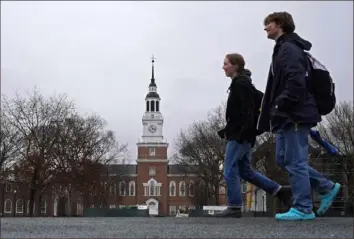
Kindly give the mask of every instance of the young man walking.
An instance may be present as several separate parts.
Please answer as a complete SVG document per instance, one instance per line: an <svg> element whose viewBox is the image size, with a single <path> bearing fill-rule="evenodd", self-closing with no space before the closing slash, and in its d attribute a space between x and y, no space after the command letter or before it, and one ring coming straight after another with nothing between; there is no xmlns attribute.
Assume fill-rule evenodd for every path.
<svg viewBox="0 0 354 239"><path fill-rule="evenodd" d="M295 25L292 16L286 12L276 12L267 16L264 21L265 30L269 39L274 40L275 44L266 89L261 106L261 111L257 127L260 130L276 132L276 156L278 165L288 172L293 196L293 204L291 208L288 212L276 215L276 220L310 220L315 218L312 205L311 188L315 189L320 194L321 202L317 214L322 215L328 210L341 187L340 184L332 182L308 165L308 137L310 129L315 126L321 121L321 116L316 105L316 101L307 84L308 78L308 62L304 51L309 51L311 48L311 43L303 39L295 33Z"/></svg>
<svg viewBox="0 0 354 239"><path fill-rule="evenodd" d="M226 127L218 132L220 137L227 139L224 167L224 174L227 190L227 209L215 216L228 217L242 217L242 208L243 198L241 192L240 178L252 184L277 197L286 205L290 207L291 191L289 187L283 187L259 173L251 169L250 161L251 159L251 150L255 142L256 136L256 117L255 112L259 109L259 105L256 109L255 98L255 94L251 79L251 72L245 68L245 62L241 54L229 54L225 57L223 68L227 77L231 78L231 83L229 89L229 93L226 110Z"/></svg>

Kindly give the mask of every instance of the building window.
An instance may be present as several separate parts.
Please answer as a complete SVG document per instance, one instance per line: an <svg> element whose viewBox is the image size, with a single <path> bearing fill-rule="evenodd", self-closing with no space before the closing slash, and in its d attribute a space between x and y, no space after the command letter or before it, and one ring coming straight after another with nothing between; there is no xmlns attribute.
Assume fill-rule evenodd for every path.
<svg viewBox="0 0 354 239"><path fill-rule="evenodd" d="M116 183L111 183L110 188L110 196L115 196L116 194Z"/></svg>
<svg viewBox="0 0 354 239"><path fill-rule="evenodd" d="M176 183L173 181L171 181L169 187L169 195L172 196L176 196Z"/></svg>
<svg viewBox="0 0 354 239"><path fill-rule="evenodd" d="M156 148L151 147L150 149L149 147L149 156L155 156L156 154Z"/></svg>
<svg viewBox="0 0 354 239"><path fill-rule="evenodd" d="M11 192L12 190L12 185L10 184L6 184L5 191L7 192Z"/></svg>
<svg viewBox="0 0 354 239"><path fill-rule="evenodd" d="M45 200L41 200L40 203L40 210L41 214L45 214L46 212L46 201Z"/></svg>
<svg viewBox="0 0 354 239"><path fill-rule="evenodd" d="M151 108L150 106L151 109L151 112L154 112L155 110L155 101L151 101L150 104Z"/></svg>
<svg viewBox="0 0 354 239"><path fill-rule="evenodd" d="M157 183L156 181L157 180L151 179L147 182L149 183L143 183L144 189L144 196L158 196L162 195L160 193L161 183Z"/></svg>
<svg viewBox="0 0 354 239"><path fill-rule="evenodd" d="M16 213L23 213L24 205L23 206L23 201L24 200L20 199L16 201Z"/></svg>
<svg viewBox="0 0 354 239"><path fill-rule="evenodd" d="M150 107L149 101L146 101L146 111L149 112L149 107L150 109L149 105Z"/></svg>
<svg viewBox="0 0 354 239"><path fill-rule="evenodd" d="M82 216L83 214L83 204L78 202L77 205L77 215Z"/></svg>
<svg viewBox="0 0 354 239"><path fill-rule="evenodd" d="M30 212L30 200L28 200L27 203L27 209L26 210L28 215ZM35 204L33 201L33 213L35 210Z"/></svg>
<svg viewBox="0 0 354 239"><path fill-rule="evenodd" d="M156 111L159 112L159 101L156 101Z"/></svg>
<svg viewBox="0 0 354 239"><path fill-rule="evenodd" d="M151 181L149 184L149 188L150 194L148 195L152 196L155 196L156 192L156 182L155 181Z"/></svg>
<svg viewBox="0 0 354 239"><path fill-rule="evenodd" d="M120 181L119 188L119 195L121 196L125 196L126 194L126 184L123 180L121 183Z"/></svg>
<svg viewBox="0 0 354 239"><path fill-rule="evenodd" d="M195 194L195 185L193 181L192 180L189 184L189 196L193 197Z"/></svg>
<svg viewBox="0 0 354 239"><path fill-rule="evenodd" d="M186 196L186 185L184 181L180 181L182 182L179 182L179 196Z"/></svg>
<svg viewBox="0 0 354 239"><path fill-rule="evenodd" d="M247 193L247 182L242 182L242 193Z"/></svg>
<svg viewBox="0 0 354 239"><path fill-rule="evenodd" d="M129 196L135 196L135 182L134 181L130 181L129 184Z"/></svg>
<svg viewBox="0 0 354 239"><path fill-rule="evenodd" d="M11 213L12 211L12 201L10 199L6 199L4 203L4 212L7 213Z"/></svg>
<svg viewBox="0 0 354 239"><path fill-rule="evenodd" d="M173 216L177 214L176 213L177 207L175 206L169 206L169 214Z"/></svg>

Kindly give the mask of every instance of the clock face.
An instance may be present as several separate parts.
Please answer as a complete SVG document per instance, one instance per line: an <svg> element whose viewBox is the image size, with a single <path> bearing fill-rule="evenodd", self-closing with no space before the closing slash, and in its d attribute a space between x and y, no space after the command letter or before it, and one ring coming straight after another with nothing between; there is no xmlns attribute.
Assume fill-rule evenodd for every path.
<svg viewBox="0 0 354 239"><path fill-rule="evenodd" d="M150 125L149 128L148 128L151 133L155 133L157 129L158 128L154 125Z"/></svg>

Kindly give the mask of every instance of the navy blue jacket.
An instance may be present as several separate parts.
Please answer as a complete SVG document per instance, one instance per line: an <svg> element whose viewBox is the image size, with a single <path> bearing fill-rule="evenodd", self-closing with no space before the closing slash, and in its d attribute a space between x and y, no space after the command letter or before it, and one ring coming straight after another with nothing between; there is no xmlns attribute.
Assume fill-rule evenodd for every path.
<svg viewBox="0 0 354 239"><path fill-rule="evenodd" d="M318 112L314 97L310 92L307 83L307 75L308 63L303 50L309 51L313 47L311 43L299 37L296 33L282 35L276 42L272 57L272 63L269 72L267 84L261 106L261 111L257 125L257 129L267 131L276 131L277 129L285 127L291 123L309 125L314 126L321 121L321 116Z"/></svg>

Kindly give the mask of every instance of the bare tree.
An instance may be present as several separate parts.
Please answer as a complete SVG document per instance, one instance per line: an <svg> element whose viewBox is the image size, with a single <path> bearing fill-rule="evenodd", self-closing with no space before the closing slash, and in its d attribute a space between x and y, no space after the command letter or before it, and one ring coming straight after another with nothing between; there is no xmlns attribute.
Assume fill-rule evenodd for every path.
<svg viewBox="0 0 354 239"><path fill-rule="evenodd" d="M3 112L1 112L1 117L0 140L0 179L4 179L7 177L16 161L19 157L19 151L16 145L20 144L20 140L18 132L11 124L7 119L6 117L3 117Z"/></svg>
<svg viewBox="0 0 354 239"><path fill-rule="evenodd" d="M55 178L57 171L53 164L55 159L53 156L53 150L58 138L58 132L55 121L56 122L69 117L72 113L74 109L74 105L67 99L66 95L62 95L46 98L35 89L33 92L26 97L22 97L18 94L11 100L4 96L2 102L2 118L6 121L16 130L17 136L19 141L14 142L13 146L15 146L20 156L15 165L14 172L16 176L16 181L30 185L30 212L33 213L33 203L36 195L36 210L35 214L38 215L40 211L40 196L51 184L53 178Z"/></svg>
<svg viewBox="0 0 354 239"><path fill-rule="evenodd" d="M193 123L187 131L181 131L176 140L175 145L178 152L175 156L175 159L178 164L185 165L185 167L188 171L193 170L197 173L199 178L204 184L208 191L209 200L216 204L219 204L219 188L223 180L223 174L222 169L224 161L225 149L225 141L219 138L216 132L225 125L223 118L223 111L224 106L220 106L209 113L207 120Z"/></svg>
<svg viewBox="0 0 354 239"><path fill-rule="evenodd" d="M263 168L265 176L275 181L280 184L285 185L289 183L287 173L279 167L276 161L275 144L275 135L271 133L267 132L258 137L253 151L251 163L254 169L258 170L259 167Z"/></svg>
<svg viewBox="0 0 354 239"><path fill-rule="evenodd" d="M101 117L94 115L87 117L82 117L78 115L74 115L60 123L60 144L57 144L55 151L57 162L56 168L61 169L62 175L58 180L67 183L68 200L71 200L73 190L80 192L83 196L85 207L89 204L88 198L97 191L101 191L101 176L104 166L114 160L123 161L126 155L127 149L127 144L119 145L113 132L105 129L106 123ZM71 214L71 210L69 207L69 214Z"/></svg>
<svg viewBox="0 0 354 239"><path fill-rule="evenodd" d="M322 137L324 138L338 149L340 156L341 163L340 163L342 170L344 174L344 178L343 182L346 184L348 191L348 196L354 206L354 129L353 102L340 102L335 108L323 121L318 127Z"/></svg>

